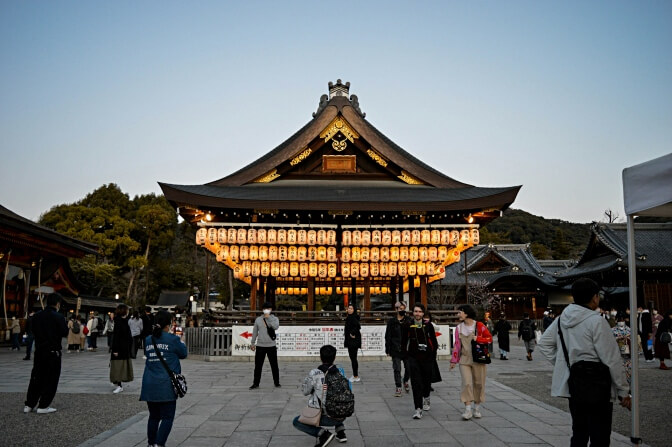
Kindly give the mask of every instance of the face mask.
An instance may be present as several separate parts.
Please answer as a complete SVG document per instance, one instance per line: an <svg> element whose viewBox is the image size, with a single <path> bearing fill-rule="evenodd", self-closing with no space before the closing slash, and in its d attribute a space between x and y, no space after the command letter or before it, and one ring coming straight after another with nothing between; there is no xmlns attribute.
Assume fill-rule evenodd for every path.
<svg viewBox="0 0 672 447"><path fill-rule="evenodd" d="M404 310L399 310L398 313L399 316L403 316L402 317L406 315L406 311Z"/></svg>
<svg viewBox="0 0 672 447"><path fill-rule="evenodd" d="M654 310L653 313L653 315L657 315L658 313L658 311Z"/></svg>
<svg viewBox="0 0 672 447"><path fill-rule="evenodd" d="M625 322L623 321L621 321L617 323L619 327L623 327L625 326Z"/></svg>
<svg viewBox="0 0 672 447"><path fill-rule="evenodd" d="M271 311L270 309L264 309L263 312L266 315L270 315Z"/></svg>
<svg viewBox="0 0 672 447"><path fill-rule="evenodd" d="M617 314L617 312L616 311L612 311L611 314L611 316L615 317Z"/></svg>

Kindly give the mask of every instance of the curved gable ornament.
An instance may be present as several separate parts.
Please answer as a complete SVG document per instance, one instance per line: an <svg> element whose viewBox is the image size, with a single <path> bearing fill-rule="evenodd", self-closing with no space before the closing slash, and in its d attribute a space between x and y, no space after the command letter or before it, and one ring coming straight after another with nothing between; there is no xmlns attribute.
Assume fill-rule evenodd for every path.
<svg viewBox="0 0 672 447"><path fill-rule="evenodd" d="M325 143L332 139L333 139L332 146L337 152L343 151L347 146L347 139L354 144L354 139L358 139L359 135L347 122L343 117L339 115L320 133L319 137L323 139ZM340 140L333 138L340 132L345 138Z"/></svg>

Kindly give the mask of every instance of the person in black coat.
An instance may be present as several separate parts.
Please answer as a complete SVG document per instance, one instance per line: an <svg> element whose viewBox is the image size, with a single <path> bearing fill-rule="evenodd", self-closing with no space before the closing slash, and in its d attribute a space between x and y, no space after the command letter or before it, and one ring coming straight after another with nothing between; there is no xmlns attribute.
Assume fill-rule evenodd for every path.
<svg viewBox="0 0 672 447"><path fill-rule="evenodd" d="M403 385L407 393L411 390L408 383L410 376L410 372L407 359L402 354L401 341L403 328L410 324L411 319L406 314L406 304L403 302L398 302L394 305L398 313L388 321L385 334L385 353L392 358L394 379L396 387L395 397L400 397L402 389L401 365L403 361L404 368Z"/></svg>
<svg viewBox="0 0 672 447"><path fill-rule="evenodd" d="M344 347L348 348L349 358L350 356L353 372L353 376L349 379L353 382L359 382L358 369L357 352L361 347L362 343L361 336L361 331L360 318L352 304L349 304L347 308L347 316L345 321L344 336Z"/></svg>
<svg viewBox="0 0 672 447"><path fill-rule="evenodd" d="M652 318L648 309L640 306L638 309L639 314L638 317L638 333L646 362L653 362L653 357L652 346L649 346L649 342L652 338L653 328Z"/></svg>
<svg viewBox="0 0 672 447"><path fill-rule="evenodd" d="M512 328L511 324L506 320L506 314L501 314L500 318L494 327L494 331L493 335L497 335L498 339L498 345L500 352L500 360L508 360L508 352L510 351L510 347L509 332Z"/></svg>
<svg viewBox="0 0 672 447"><path fill-rule="evenodd" d="M112 347L110 367L110 381L118 387L112 392L116 394L123 391L123 387L122 382L129 382L133 381L133 369L131 359L132 337L128 321L128 306L124 304L119 304L115 312L114 323L114 330L112 342Z"/></svg>

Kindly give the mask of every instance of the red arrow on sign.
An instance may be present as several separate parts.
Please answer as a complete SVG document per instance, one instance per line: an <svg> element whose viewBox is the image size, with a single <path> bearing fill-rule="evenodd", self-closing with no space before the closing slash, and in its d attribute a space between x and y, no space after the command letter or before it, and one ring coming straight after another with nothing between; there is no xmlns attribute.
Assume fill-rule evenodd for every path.
<svg viewBox="0 0 672 447"><path fill-rule="evenodd" d="M241 336L245 338L249 338L252 337L253 334L248 332L248 331L243 332L245 333L240 334Z"/></svg>
<svg viewBox="0 0 672 447"><path fill-rule="evenodd" d="M442 333L438 331L435 332L436 337L438 337L442 335Z"/></svg>

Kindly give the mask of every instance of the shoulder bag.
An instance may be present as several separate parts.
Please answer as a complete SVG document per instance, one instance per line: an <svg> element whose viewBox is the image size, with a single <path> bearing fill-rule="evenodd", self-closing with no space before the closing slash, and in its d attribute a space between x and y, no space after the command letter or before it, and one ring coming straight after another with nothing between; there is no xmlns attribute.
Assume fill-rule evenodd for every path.
<svg viewBox="0 0 672 447"><path fill-rule="evenodd" d="M158 348L154 336L152 336L152 342L154 346L155 352L169 376L175 393L177 397L181 398L185 396L187 392L187 382L185 376L181 374L177 374L170 369Z"/></svg>
<svg viewBox="0 0 672 447"><path fill-rule="evenodd" d="M491 359L489 349L487 343L480 343L476 341L478 335L479 323L477 321L474 330L474 337L471 342L472 352L472 359L474 363L487 364L491 364Z"/></svg>
<svg viewBox="0 0 672 447"><path fill-rule="evenodd" d="M321 416L322 412L322 402L324 398L324 387L323 385L322 399L318 399L320 404L319 408L310 407L308 405L303 408L299 416L298 421L306 425L320 427ZM326 382L326 375L325 380Z"/></svg>
<svg viewBox="0 0 672 447"><path fill-rule="evenodd" d="M570 371L570 376L568 382L569 391L572 398L579 403L586 404L591 404L608 402L611 397L611 377L609 369L606 365L601 362L587 361L583 360L570 364L567 348L564 339L560 324L560 317L558 317L558 330L566 362Z"/></svg>
<svg viewBox="0 0 672 447"><path fill-rule="evenodd" d="M265 317L263 320L267 330L267 332L271 340L276 340L277 336L275 331L272 327L268 326L267 322Z"/></svg>

